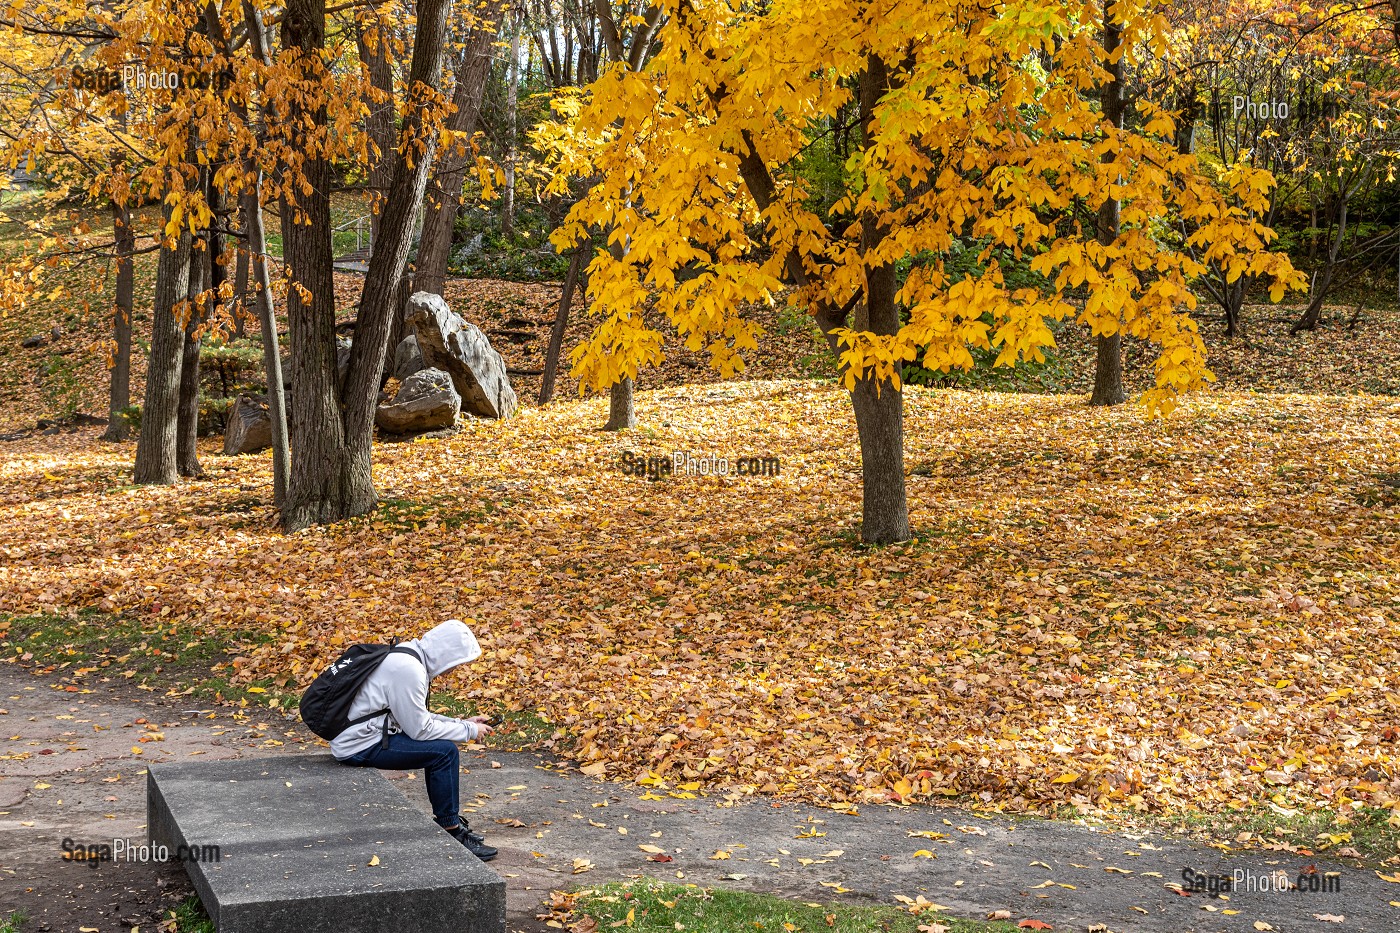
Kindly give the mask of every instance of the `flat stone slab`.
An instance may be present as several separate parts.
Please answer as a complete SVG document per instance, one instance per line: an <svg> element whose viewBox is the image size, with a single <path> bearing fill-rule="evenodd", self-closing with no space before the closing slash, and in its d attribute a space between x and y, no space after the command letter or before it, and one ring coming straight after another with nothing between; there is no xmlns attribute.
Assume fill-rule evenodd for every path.
<svg viewBox="0 0 1400 933"><path fill-rule="evenodd" d="M148 835L153 845L164 845L175 858L188 851L184 864L203 905L221 933L459 933L505 933L505 881L444 832L375 769L346 767L327 755L286 757L150 765L147 786ZM219 847L216 861L207 846Z"/></svg>

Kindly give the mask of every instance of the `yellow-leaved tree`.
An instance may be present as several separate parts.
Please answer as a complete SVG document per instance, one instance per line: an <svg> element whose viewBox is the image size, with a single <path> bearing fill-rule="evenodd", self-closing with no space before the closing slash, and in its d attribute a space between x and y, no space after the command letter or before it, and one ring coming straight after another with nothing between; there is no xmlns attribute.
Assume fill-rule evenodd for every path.
<svg viewBox="0 0 1400 933"><path fill-rule="evenodd" d="M910 537L904 478L901 368L908 360L944 370L973 366L972 348L996 349L998 365L1038 359L1055 342L1048 322L1074 317L1098 335L1133 334L1161 347L1147 407L1167 413L1182 394L1210 380L1188 283L1210 264L1270 282L1274 299L1302 282L1285 257L1267 250L1274 234L1257 220L1274 180L1265 172L1238 165L1227 180L1228 198L1174 145L1172 116L1150 101L1137 101L1133 121L1106 117L1101 103L1123 58L1159 53L1166 23L1139 0L1114 2L903 0L877 5L838 0L777 0L764 6L695 0L672 0L662 48L642 72L612 67L581 97L560 102L567 119L539 136L554 153L561 187L570 176L598 178L555 237L562 248L601 228L628 250L598 253L591 264L590 311L600 318L589 342L574 353L575 374L597 392L660 358L661 338L643 312L651 301L693 349L708 347L715 369L732 375L761 332L742 310L789 287L825 333L852 399L862 454L864 485L862 539L877 544ZM816 207L801 168L815 137L836 131L849 113L861 136L843 167L844 193L828 207ZM998 248L1028 262L1049 283L1043 288L1009 287L992 253ZM944 262L960 237L983 244L983 270L966 278L951 276ZM1105 238L1097 215L1112 201L1117 222ZM1081 305L1070 303L1072 289L1087 294Z"/></svg>

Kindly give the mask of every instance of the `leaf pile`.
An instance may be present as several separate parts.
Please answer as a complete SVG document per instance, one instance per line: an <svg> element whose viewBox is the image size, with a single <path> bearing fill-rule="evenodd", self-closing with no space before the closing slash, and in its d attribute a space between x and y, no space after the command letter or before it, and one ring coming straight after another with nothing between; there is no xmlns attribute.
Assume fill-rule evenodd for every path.
<svg viewBox="0 0 1400 933"><path fill-rule="evenodd" d="M272 529L268 458L222 458L212 443L200 452L211 478L165 489L128 486L131 446L95 446L91 432L7 443L0 472L0 613L93 607L206 628L259 628L276 636L236 661L235 684L270 677L292 691L348 642L410 636L450 616L471 620L487 654L441 686L537 712L557 727L553 744L592 772L668 789L736 787L839 805L964 795L985 808L1043 812L1058 806L1208 811L1268 801L1281 808L1341 807L1351 799L1400 808L1396 726L1400 716L1400 399L1215 393L1195 398L1167 422L1146 422L1136 405L1097 411L1070 397L910 389L905 406L913 543L878 550L857 546L860 458L848 399L837 388L777 380L669 389L638 395L638 431L601 433L606 401L589 400L527 410L508 423L471 422L457 437L376 449L380 510L349 523L285 536ZM618 466L626 451L642 456L779 456L778 477L626 476Z"/></svg>

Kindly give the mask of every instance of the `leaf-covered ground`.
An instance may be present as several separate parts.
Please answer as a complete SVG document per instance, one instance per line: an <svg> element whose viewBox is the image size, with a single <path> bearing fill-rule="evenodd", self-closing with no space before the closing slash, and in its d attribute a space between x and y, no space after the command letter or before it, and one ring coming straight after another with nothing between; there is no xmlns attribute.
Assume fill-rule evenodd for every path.
<svg viewBox="0 0 1400 933"><path fill-rule="evenodd" d="M1400 619L1400 361L1400 312L1379 302L1349 329L1350 302L1314 334L1286 335L1296 309L1251 308L1248 341L1223 341L1218 323L1204 324L1219 384L1165 422L1148 422L1133 404L1107 413L1083 405L1094 345L1072 326L1047 364L957 378L962 385L1039 394L911 388L907 408L907 461L916 543L879 551L856 547L860 462L848 400L830 384L797 379L831 373L822 345L802 317L778 308L763 313L769 335L745 382L718 384L699 358L679 351L641 381L638 431L603 434L604 402L575 400L572 380L561 378L556 405L501 424L472 422L455 438L378 448L375 479L385 501L373 516L288 537L273 530L267 457L223 459L214 440L201 453L210 478L163 490L129 486L133 446L96 444L98 429L9 440L0 449L0 612L99 610L225 633L260 632L232 672L234 684L277 683L289 694L346 642L410 635L450 615L473 619L490 653L457 687L552 721L556 746L597 772L655 783L739 786L833 803L960 796L987 807L1043 812L1063 804L1169 812L1258 806L1341 809L1349 799L1390 806L1396 797L1397 623ZM29 427L65 404L102 414L107 390L99 346L111 281L93 264L63 275L70 293L0 320L0 431ZM538 369L557 294L556 286L457 279L447 298L488 333L514 369ZM780 458L778 477L632 477L619 469L622 454ZM1128 346L1129 383L1150 378L1150 355ZM361 278L339 275L338 300L348 318ZM64 334L35 351L18 344L57 325ZM153 257L138 261L138 296L149 296ZM534 399L536 378L516 378L522 400ZM141 398L139 337L133 396ZM587 326L576 310L570 344Z"/></svg>
<svg viewBox="0 0 1400 933"><path fill-rule="evenodd" d="M451 439L379 447L375 465L384 507L366 518L286 537L272 530L267 457L223 459L212 443L201 453L211 478L162 489L128 486L132 447L95 445L96 430L7 442L0 472L0 613L95 608L199 626L276 633L239 660L234 684L272 677L293 690L348 641L408 636L452 615L472 620L488 652L456 685L553 722L557 748L611 777L768 790L830 804L961 795L986 807L1045 812L1063 804L1169 812L1255 805L1339 808L1351 799L1400 808L1396 725L1400 712L1400 398L1210 392L1163 422L1149 422L1135 406L1095 411L1073 396L911 389L906 432L914 544L876 550L855 547L860 462L848 400L833 387L793 380L669 388L639 395L640 429L621 435L597 431L606 407L599 399L527 410L508 424L473 422ZM778 477L625 476L618 464L626 451L646 456L780 457Z"/></svg>

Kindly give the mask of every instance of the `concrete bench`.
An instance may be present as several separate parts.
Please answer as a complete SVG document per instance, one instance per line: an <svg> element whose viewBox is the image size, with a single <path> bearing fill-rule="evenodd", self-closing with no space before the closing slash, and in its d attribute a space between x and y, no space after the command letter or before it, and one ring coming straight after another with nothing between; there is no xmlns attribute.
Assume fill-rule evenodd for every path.
<svg viewBox="0 0 1400 933"><path fill-rule="evenodd" d="M376 770L341 766L328 756L289 756L285 757L150 765L148 780L148 835L152 846L165 846L171 858L181 858L204 906L220 933L471 933L505 933L505 882L413 805Z"/></svg>

